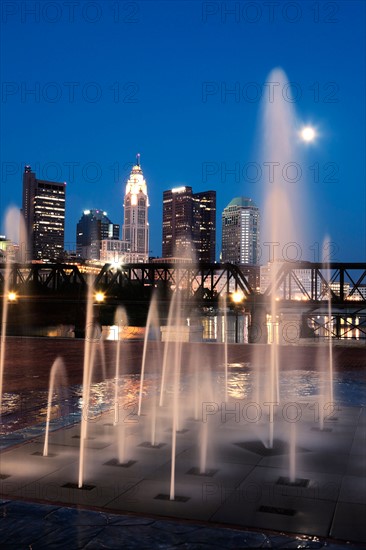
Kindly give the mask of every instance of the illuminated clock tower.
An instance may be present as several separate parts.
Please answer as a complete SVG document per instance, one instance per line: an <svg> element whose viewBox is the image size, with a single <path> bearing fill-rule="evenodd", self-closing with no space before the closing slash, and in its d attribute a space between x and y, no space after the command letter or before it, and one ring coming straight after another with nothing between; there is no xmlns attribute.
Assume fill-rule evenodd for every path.
<svg viewBox="0 0 366 550"><path fill-rule="evenodd" d="M147 262L149 254L149 232L148 213L149 201L147 193L147 186L140 164L140 154L136 155L136 163L133 167L126 185L124 201L124 211L123 240L127 241L128 245L130 262Z"/></svg>

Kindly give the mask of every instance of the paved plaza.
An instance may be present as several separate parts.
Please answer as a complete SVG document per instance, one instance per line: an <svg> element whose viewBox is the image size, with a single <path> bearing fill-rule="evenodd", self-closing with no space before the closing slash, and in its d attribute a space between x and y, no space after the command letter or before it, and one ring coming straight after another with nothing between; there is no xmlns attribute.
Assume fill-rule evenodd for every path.
<svg viewBox="0 0 366 550"><path fill-rule="evenodd" d="M150 413L113 426L113 411L100 414L88 423L82 489L77 488L79 466L80 424L50 432L48 456L43 456L44 437L34 433L26 443L13 445L9 440L1 455L2 531L6 541L18 548L63 548L66 540L75 540L73 548L142 548L146 547L175 548L299 547L299 542L321 549L325 540L331 541L331 547L340 548L348 541L355 545L366 543L365 508L366 483L364 458L366 421L365 409L357 407L339 407L335 415L325 421L322 431L314 421L312 410L303 402L301 421L297 423L296 464L296 479L293 484L289 479L290 447L290 424L279 415L275 416L273 449L266 446L268 423L260 422L254 426L240 422L231 414L224 423L220 414L211 415L208 419L209 440L205 473L200 475L200 436L204 423L189 419L183 422L177 435L175 475L175 500L170 500L171 460L171 430L165 421L157 431L155 446L149 445ZM169 407L163 407L161 415L169 420Z"/></svg>

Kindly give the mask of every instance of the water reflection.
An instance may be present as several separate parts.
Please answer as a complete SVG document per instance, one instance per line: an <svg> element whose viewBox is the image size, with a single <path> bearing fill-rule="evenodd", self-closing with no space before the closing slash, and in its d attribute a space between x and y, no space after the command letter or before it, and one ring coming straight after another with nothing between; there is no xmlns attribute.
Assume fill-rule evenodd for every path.
<svg viewBox="0 0 366 550"><path fill-rule="evenodd" d="M23 392L5 393L3 400L3 411L0 435L5 436L15 431L38 424L45 423L48 392L44 390L32 390ZM280 382L281 400L286 401L303 400L317 395L319 384L319 376L317 372L310 370L287 370L281 373ZM338 404L348 406L366 406L366 380L363 372L353 370L337 373L334 383L335 387L335 399ZM51 424L62 420L62 425L78 423L83 412L82 389L80 385L75 385L55 393L52 406L52 419ZM229 381L228 392L230 400L253 400L254 388L251 368L248 363L231 363L229 367ZM89 408L87 412L89 418L96 418L106 411L112 410L114 406L114 379L108 379L103 382L92 384L91 388ZM137 374L121 376L119 383L119 394L126 415L136 414L139 388L140 378ZM159 379L155 376L146 376L143 387L143 396L147 397L158 392ZM184 392L193 385L190 377L186 376L182 381L180 391ZM222 388L224 383L224 374L215 373L217 388Z"/></svg>

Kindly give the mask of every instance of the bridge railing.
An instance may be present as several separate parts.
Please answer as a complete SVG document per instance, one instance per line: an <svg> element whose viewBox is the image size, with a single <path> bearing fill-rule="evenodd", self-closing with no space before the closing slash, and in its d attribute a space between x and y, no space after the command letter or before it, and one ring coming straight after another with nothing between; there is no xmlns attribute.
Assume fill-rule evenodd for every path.
<svg viewBox="0 0 366 550"><path fill-rule="evenodd" d="M85 293L88 283L92 284L96 290L102 289L106 296L118 296L119 291L126 290L136 291L156 287L171 292L179 289L187 300L193 299L212 300L236 291L241 291L245 299L269 301L272 297L285 302L307 301L311 303L326 303L330 297L333 304L342 305L352 305L356 303L363 306L366 302L366 263L332 263L328 264L304 262L286 262L279 264L270 264L271 273L267 273L268 284L260 276L258 266L242 266L226 263L201 264L185 263L174 264L164 263L128 264L117 266L106 264L98 270L94 267L94 273L88 273L88 267L71 264L10 264L9 287L16 292L38 295L56 293L64 294ZM5 265L0 263L0 294L4 287Z"/></svg>

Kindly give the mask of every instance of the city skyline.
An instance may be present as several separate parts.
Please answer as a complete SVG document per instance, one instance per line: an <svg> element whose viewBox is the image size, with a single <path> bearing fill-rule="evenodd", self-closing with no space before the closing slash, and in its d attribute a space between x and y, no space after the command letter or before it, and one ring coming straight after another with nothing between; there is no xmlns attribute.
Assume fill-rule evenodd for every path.
<svg viewBox="0 0 366 550"><path fill-rule="evenodd" d="M316 129L317 139L302 146L302 177L298 183L306 190L309 206L302 260L320 261L324 238L329 237L335 244L334 261L362 261L365 257L365 134L364 130L365 62L363 26L365 7L360 1L311 4L303 1L273 5L271 10L262 3L250 3L251 10L238 2L178 2L95 3L97 13L76 8L73 19L64 3L57 3L60 13L43 12L36 16L23 12L21 2L17 14L2 13L2 39L8 46L2 50L1 159L0 215L3 220L7 208L12 205L21 206L21 179L24 165L29 163L41 179L67 182L68 207L66 213L65 242L73 243L75 225L82 211L94 206L104 208L113 221L122 225L123 187L131 169L136 151L142 154L145 178L149 182L151 255L159 256L161 252L162 195L165 189L183 185L191 186L198 192L207 188L216 190L218 213L236 196L250 196L263 212L263 186L255 176L260 170L266 174L263 162L273 162L277 159L261 159L259 152L262 106L279 87L269 87L265 80L273 67L283 66L291 85L279 92L295 105L298 126L309 125ZM220 217L216 233L221 236ZM216 258L221 249L217 238Z"/></svg>

